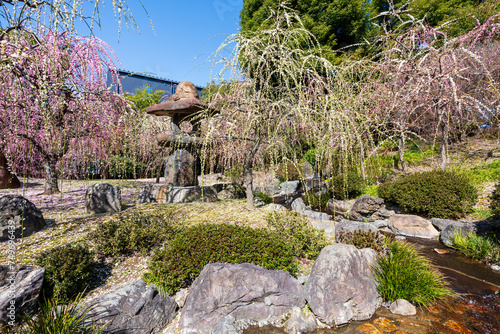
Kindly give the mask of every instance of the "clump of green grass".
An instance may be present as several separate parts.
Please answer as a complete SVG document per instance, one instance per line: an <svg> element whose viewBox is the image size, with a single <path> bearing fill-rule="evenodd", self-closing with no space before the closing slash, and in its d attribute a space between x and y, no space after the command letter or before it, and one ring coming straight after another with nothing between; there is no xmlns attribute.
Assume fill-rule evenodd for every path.
<svg viewBox="0 0 500 334"><path fill-rule="evenodd" d="M448 296L453 295L453 293L447 286L443 275L436 270L426 258L419 254L417 250L409 244L401 241L389 241L389 252L385 255L378 255L377 262L373 269L374 276L378 283L378 291L383 298L388 301L394 301L398 299L405 299L411 302L421 305L427 305L433 301Z"/></svg>
<svg viewBox="0 0 500 334"><path fill-rule="evenodd" d="M98 334L103 332L103 328L93 325L90 315L93 307L81 303L82 296L80 293L73 302L67 305L61 305L57 299L48 299L41 303L39 312L36 317L24 317L25 325L20 330L20 334L43 334L64 333L87 334Z"/></svg>
<svg viewBox="0 0 500 334"><path fill-rule="evenodd" d="M465 255L470 257L487 263L500 265L500 242L499 238L496 234L492 233L482 236L478 236L477 234L473 233L463 236L459 233L455 233L453 237L453 244L455 248Z"/></svg>
<svg viewBox="0 0 500 334"><path fill-rule="evenodd" d="M269 204L273 203L274 201L273 197L266 193L262 192L257 192L256 191L255 196L261 199L266 205Z"/></svg>
<svg viewBox="0 0 500 334"><path fill-rule="evenodd" d="M490 163L484 164L479 165L467 170L463 170L462 173L468 177L474 185L478 185L482 183L489 182L494 182L500 180L500 158Z"/></svg>

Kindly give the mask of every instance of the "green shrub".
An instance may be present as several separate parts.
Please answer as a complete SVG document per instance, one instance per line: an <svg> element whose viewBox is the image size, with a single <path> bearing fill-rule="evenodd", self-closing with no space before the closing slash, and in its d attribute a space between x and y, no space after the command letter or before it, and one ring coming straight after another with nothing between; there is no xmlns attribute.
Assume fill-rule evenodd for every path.
<svg viewBox="0 0 500 334"><path fill-rule="evenodd" d="M176 215L175 209L171 208L157 213L141 213L121 214L108 221L99 224L91 235L97 251L103 255L114 256L122 254L129 254L135 252L140 252L147 255L153 248L161 246L165 242L171 240L183 227L182 223L178 222Z"/></svg>
<svg viewBox="0 0 500 334"><path fill-rule="evenodd" d="M331 197L329 193L325 193L318 195L314 193L310 192L309 192L307 193L306 193L303 199L304 199L304 203L311 206L315 209L320 210L326 208L327 204Z"/></svg>
<svg viewBox="0 0 500 334"><path fill-rule="evenodd" d="M182 231L169 243L165 249L159 249L154 252L149 267L150 271L143 276L148 283L153 283L163 292L170 294L182 287L187 286L192 280L198 276L202 268L207 264L216 262L239 263L253 263L271 270L286 270L295 276L297 269L297 265L292 247L288 245L275 234L263 229L255 229L248 227L226 224L204 224L190 227Z"/></svg>
<svg viewBox="0 0 500 334"><path fill-rule="evenodd" d="M500 265L500 241L497 235L493 233L482 236L472 233L466 236L461 236L460 233L456 233L453 237L453 246L466 256L491 264L495 264Z"/></svg>
<svg viewBox="0 0 500 334"><path fill-rule="evenodd" d="M281 181L297 180L301 179L303 175L302 170L302 165L297 163L294 163L288 160L285 160L279 164L277 169L276 172L276 177Z"/></svg>
<svg viewBox="0 0 500 334"><path fill-rule="evenodd" d="M89 314L92 310L92 308L81 303L83 295L79 294L74 301L67 305L59 305L59 301L55 299L46 300L40 304L40 310L36 317L24 317L25 325L20 332L22 334L50 334L61 333L84 334L98 334L103 332L103 327L99 328L92 324L92 320Z"/></svg>
<svg viewBox="0 0 500 334"><path fill-rule="evenodd" d="M88 249L85 245L79 244L68 244L53 248L40 254L35 260L36 265L45 268L44 287L44 294L47 299L55 298L62 302L69 302L77 295L85 290L89 282L93 275L93 270L95 266L94 256L96 255Z"/></svg>
<svg viewBox="0 0 500 334"><path fill-rule="evenodd" d="M495 186L495 188L492 193L490 197L490 205L489 207L493 216L500 218L500 182L498 182Z"/></svg>
<svg viewBox="0 0 500 334"><path fill-rule="evenodd" d="M132 157L126 156L113 155L109 158L108 163L108 177L112 179L133 179L138 177L142 175L146 166L145 164L141 162L135 161Z"/></svg>
<svg viewBox="0 0 500 334"><path fill-rule="evenodd" d="M404 242L396 241L391 241L389 244L389 252L385 255L378 255L376 264L373 268L374 276L378 284L377 288L381 296L388 301L394 301L398 299L405 299L411 302L422 305L426 305L437 299L454 294L447 286L443 275L438 272L430 263L426 258L419 254L417 250L411 245Z"/></svg>
<svg viewBox="0 0 500 334"><path fill-rule="evenodd" d="M374 249L377 253L381 253L386 251L387 247L383 234L367 231L355 230L357 231L344 231L342 228L341 231L336 234L336 238L337 242L347 244L354 245L357 249L370 248Z"/></svg>
<svg viewBox="0 0 500 334"><path fill-rule="evenodd" d="M307 162L312 166L314 167L316 164L316 156L317 154L315 149L309 149L304 155L302 159Z"/></svg>
<svg viewBox="0 0 500 334"><path fill-rule="evenodd" d="M461 217L467 213L471 212L478 198L477 191L469 182L465 177L455 173L443 171L432 171L428 172L411 174L394 181L381 184L378 188L379 196L387 202L393 203L398 205L404 210L423 213L433 217L447 218L456 219Z"/></svg>
<svg viewBox="0 0 500 334"><path fill-rule="evenodd" d="M268 226L282 240L293 249L295 255L303 258L314 259L318 256L320 252L327 244L325 237L323 233L313 228L307 218L296 212L286 210L288 211L277 211L271 212L266 218Z"/></svg>
<svg viewBox="0 0 500 334"><path fill-rule="evenodd" d="M333 198L343 200L358 197L362 192L365 186L365 182L361 176L356 172L352 171L345 174L340 174L333 177L328 180L329 189L332 194Z"/></svg>
<svg viewBox="0 0 500 334"><path fill-rule="evenodd" d="M255 196L261 199L266 205L274 202L274 201L273 197L266 193L262 192L257 192L256 191Z"/></svg>

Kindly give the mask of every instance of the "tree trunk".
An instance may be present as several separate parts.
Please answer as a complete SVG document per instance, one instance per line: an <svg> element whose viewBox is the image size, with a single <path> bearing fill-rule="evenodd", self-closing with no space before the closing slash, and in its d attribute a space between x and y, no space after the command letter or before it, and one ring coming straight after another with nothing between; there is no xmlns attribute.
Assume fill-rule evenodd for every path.
<svg viewBox="0 0 500 334"><path fill-rule="evenodd" d="M448 133L448 129L447 122L443 121L441 127L442 136L441 147L441 160L442 158L441 166L441 170L445 170L447 166L447 149Z"/></svg>
<svg viewBox="0 0 500 334"><path fill-rule="evenodd" d="M248 210L254 210L255 208L254 204L253 181L252 169L253 165L254 157L260 145L260 140L257 140L252 148L245 157L243 166L244 178L246 190L246 206Z"/></svg>
<svg viewBox="0 0 500 334"><path fill-rule="evenodd" d="M360 162L362 178L366 181L366 172L365 167L364 150L363 145L361 145L360 148Z"/></svg>
<svg viewBox="0 0 500 334"><path fill-rule="evenodd" d="M401 168L404 174L405 173L407 172L407 167L406 162L404 158L404 142L405 144L404 134L401 134L398 140L398 149L399 159L401 163Z"/></svg>
<svg viewBox="0 0 500 334"><path fill-rule="evenodd" d="M56 165L56 161L53 161L55 160L49 158L44 161L45 181L46 181L45 186L44 194L49 195L55 194L60 192L58 188L58 180L57 173L55 165Z"/></svg>
<svg viewBox="0 0 500 334"><path fill-rule="evenodd" d="M253 183L253 177L251 167L252 164L250 159L244 159L246 160L243 167L244 172L244 176L246 191L246 206L248 210L254 210L254 204Z"/></svg>
<svg viewBox="0 0 500 334"><path fill-rule="evenodd" d="M1 149L0 150L0 189L4 189L17 188L21 187L21 184L19 180L15 174L11 173L9 169L8 168L7 160L3 153Z"/></svg>

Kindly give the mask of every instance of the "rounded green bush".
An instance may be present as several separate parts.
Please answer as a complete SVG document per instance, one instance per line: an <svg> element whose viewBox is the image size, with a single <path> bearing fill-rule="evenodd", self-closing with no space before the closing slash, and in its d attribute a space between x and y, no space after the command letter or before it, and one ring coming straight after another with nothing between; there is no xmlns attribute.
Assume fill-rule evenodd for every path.
<svg viewBox="0 0 500 334"><path fill-rule="evenodd" d="M464 176L452 172L442 171L427 172L411 174L394 181L385 183L379 186L378 191L379 196L387 202L393 203L410 212L423 213L433 217L457 219L472 211L478 197L477 191Z"/></svg>
<svg viewBox="0 0 500 334"><path fill-rule="evenodd" d="M216 262L239 263L252 263L270 270L285 270L295 275L297 270L297 266L292 248L283 241L276 235L266 230L227 224L203 224L190 227L181 232L163 249L159 249L154 252L149 267L150 271L143 276L146 282L155 284L161 291L170 294L182 287L189 285L191 280L197 277L202 269L207 264Z"/></svg>
<svg viewBox="0 0 500 334"><path fill-rule="evenodd" d="M492 216L500 218L500 182L498 182L495 186L495 188L490 197L490 208Z"/></svg>
<svg viewBox="0 0 500 334"><path fill-rule="evenodd" d="M61 302L69 302L80 293L84 292L89 283L90 279L92 278L95 265L95 254L88 249L85 245L79 244L68 244L53 248L40 254L35 260L36 265L45 268L44 287L44 293L46 299L54 298Z"/></svg>
<svg viewBox="0 0 500 334"><path fill-rule="evenodd" d="M333 198L341 200L355 198L362 194L363 190L365 186L365 182L363 178L356 171L352 171L345 174L339 174L333 177L328 180L328 185Z"/></svg>
<svg viewBox="0 0 500 334"><path fill-rule="evenodd" d="M165 242L171 240L183 228L182 224L178 222L175 209L171 208L154 213L141 213L121 214L108 221L99 224L90 237L94 242L97 251L101 254L110 256L114 256L136 252L149 253L153 248L161 246Z"/></svg>
<svg viewBox="0 0 500 334"><path fill-rule="evenodd" d="M436 270L425 257L419 254L417 250L411 245L400 241L393 241L389 243L389 252L385 255L378 255L377 262L373 269L374 276L378 284L377 288L381 296L388 301L394 301L398 299L403 299L421 305L426 305L437 299L454 294L447 286L443 275Z"/></svg>

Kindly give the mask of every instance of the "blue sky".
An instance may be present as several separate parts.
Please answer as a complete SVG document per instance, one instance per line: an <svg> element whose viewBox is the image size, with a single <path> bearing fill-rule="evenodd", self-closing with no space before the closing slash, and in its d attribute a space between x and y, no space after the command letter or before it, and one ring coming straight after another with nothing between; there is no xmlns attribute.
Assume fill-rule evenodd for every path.
<svg viewBox="0 0 500 334"><path fill-rule="evenodd" d="M184 1L162 0L141 0L149 15L154 25L154 33L147 16L138 0L127 0L127 4L132 11L140 31L132 30L128 32L124 24L118 41L118 24L114 21L111 0L106 0L105 10L101 12L102 29L95 29L94 34L107 43L114 49L124 69L136 72L144 72L177 81L189 80L198 85L203 86L211 79L209 63L197 68L205 60L209 54L215 51L228 35L236 33L239 28L239 16L242 6L242 0L192 0Z"/></svg>

